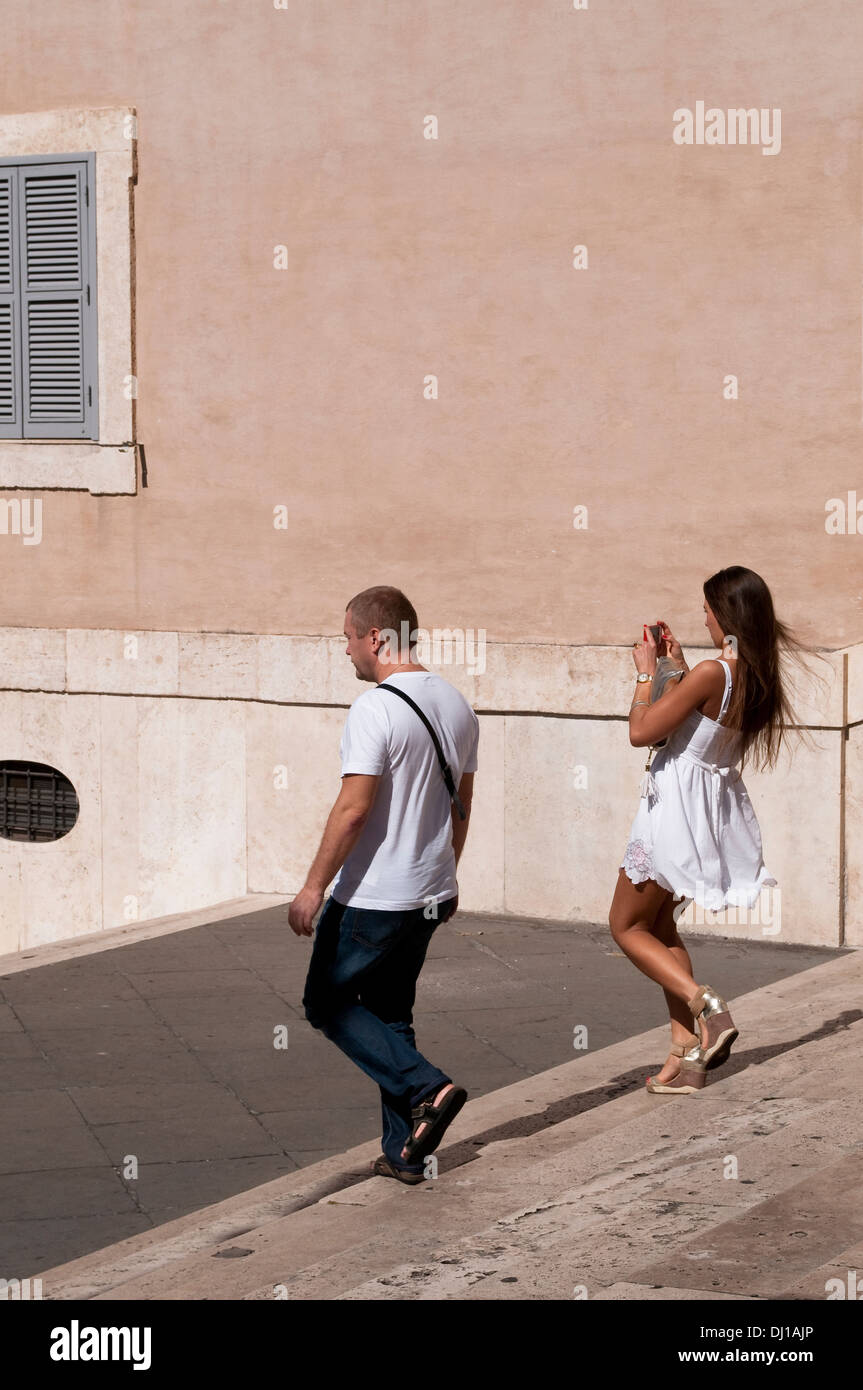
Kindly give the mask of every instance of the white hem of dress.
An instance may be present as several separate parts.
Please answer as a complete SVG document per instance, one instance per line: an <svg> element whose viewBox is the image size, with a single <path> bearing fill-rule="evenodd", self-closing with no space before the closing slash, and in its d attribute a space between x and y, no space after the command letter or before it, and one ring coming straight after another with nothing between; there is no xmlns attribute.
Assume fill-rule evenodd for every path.
<svg viewBox="0 0 863 1390"><path fill-rule="evenodd" d="M731 907L742 908L750 911L759 899L763 888L767 887L778 886L778 881L767 873L758 883L745 888L737 887L726 890L713 890L706 894L697 894L697 886L687 885L681 888L672 884L654 869L650 872L636 872L635 876L627 869L625 861L618 867L624 870L628 879L636 885L646 881L654 881L662 888L672 893L677 900L688 899L707 911L719 912Z"/></svg>

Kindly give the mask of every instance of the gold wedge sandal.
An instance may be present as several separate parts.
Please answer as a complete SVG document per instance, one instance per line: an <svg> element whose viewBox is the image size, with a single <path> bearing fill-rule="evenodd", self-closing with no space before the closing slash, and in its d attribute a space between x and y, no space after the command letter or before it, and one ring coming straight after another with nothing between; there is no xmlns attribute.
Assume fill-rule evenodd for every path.
<svg viewBox="0 0 863 1390"><path fill-rule="evenodd" d="M733 1043L738 1036L738 1031L733 1022L726 1002L709 986L705 985L700 987L696 995L687 1004L695 1019L700 1020L704 1033L700 1039L705 1065L708 1070L718 1067L727 1060Z"/></svg>
<svg viewBox="0 0 863 1390"><path fill-rule="evenodd" d="M692 1034L685 1043L672 1043L669 1056L680 1057L680 1066L677 1074L671 1081L662 1083L649 1076L645 1088L650 1092L656 1094L689 1094L703 1088L706 1082L706 1069L698 1035Z"/></svg>

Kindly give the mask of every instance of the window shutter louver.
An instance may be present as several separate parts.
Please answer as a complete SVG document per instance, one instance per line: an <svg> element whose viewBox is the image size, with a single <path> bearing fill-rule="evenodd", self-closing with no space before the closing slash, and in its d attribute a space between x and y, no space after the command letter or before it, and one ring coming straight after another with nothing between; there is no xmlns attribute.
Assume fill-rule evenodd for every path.
<svg viewBox="0 0 863 1390"><path fill-rule="evenodd" d="M8 187L10 296L0 296L0 412L8 405L9 417L0 413L0 435L28 438L93 438L96 413L95 248L91 187L93 164L86 158L73 161L35 161L0 170L0 177ZM0 238L0 259L7 243ZM6 208L5 202L0 201L0 215Z"/></svg>
<svg viewBox="0 0 863 1390"><path fill-rule="evenodd" d="M20 339L20 300L16 270L16 212L17 170L0 168L0 430L8 436L20 436L22 423L21 410Z"/></svg>

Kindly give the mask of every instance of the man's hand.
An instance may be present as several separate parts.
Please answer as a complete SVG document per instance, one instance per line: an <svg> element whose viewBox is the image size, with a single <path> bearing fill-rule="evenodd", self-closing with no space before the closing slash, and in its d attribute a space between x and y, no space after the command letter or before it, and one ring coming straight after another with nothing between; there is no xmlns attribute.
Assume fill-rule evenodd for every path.
<svg viewBox="0 0 863 1390"><path fill-rule="evenodd" d="M371 774L343 774L340 793L329 815L319 849L310 869L305 884L295 897L289 909L289 924L297 936L312 936L313 930L312 921L322 904L326 889L358 840L372 807L380 778Z"/></svg>
<svg viewBox="0 0 863 1390"><path fill-rule="evenodd" d="M457 890L453 907L447 916L448 917L442 919L442 925L452 919L456 914L458 907L458 888Z"/></svg>
<svg viewBox="0 0 863 1390"><path fill-rule="evenodd" d="M313 920L323 903L323 893L319 890L305 885L297 894L290 905L288 915L290 927L299 936L313 936Z"/></svg>

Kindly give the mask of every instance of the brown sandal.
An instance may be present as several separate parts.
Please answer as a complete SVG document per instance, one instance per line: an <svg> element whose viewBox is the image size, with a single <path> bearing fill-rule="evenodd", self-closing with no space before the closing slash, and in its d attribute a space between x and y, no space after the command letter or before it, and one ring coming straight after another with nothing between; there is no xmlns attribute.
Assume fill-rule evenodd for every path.
<svg viewBox="0 0 863 1390"><path fill-rule="evenodd" d="M720 1066L727 1060L733 1043L739 1034L733 1022L726 1002L709 986L703 985L688 1003L688 1007L696 1019L700 1019L705 1034L701 1040L705 1065L708 1070Z"/></svg>
<svg viewBox="0 0 863 1390"><path fill-rule="evenodd" d="M659 1094L688 1094L703 1088L706 1082L706 1069L698 1035L692 1034L686 1043L671 1043L670 1054L681 1059L677 1075L669 1082L654 1081L652 1077L648 1077L646 1088L649 1092Z"/></svg>
<svg viewBox="0 0 863 1390"><path fill-rule="evenodd" d="M404 1147L406 1151L403 1155L407 1163L419 1163L439 1145L446 1130L455 1118L467 1100L466 1089L445 1082L434 1094L438 1094L447 1084L451 1087L438 1105L434 1105L434 1095L428 1098L412 1109L411 1114L413 1123L412 1132ZM422 1134L418 1135L419 1128L423 1128Z"/></svg>
<svg viewBox="0 0 863 1390"><path fill-rule="evenodd" d="M394 1178L405 1184L414 1185L420 1184L426 1180L424 1173L413 1173L397 1166L390 1161L383 1153L372 1163L372 1172L376 1175Z"/></svg>

